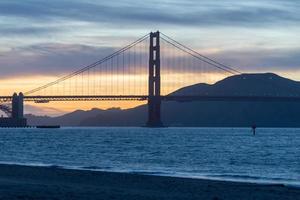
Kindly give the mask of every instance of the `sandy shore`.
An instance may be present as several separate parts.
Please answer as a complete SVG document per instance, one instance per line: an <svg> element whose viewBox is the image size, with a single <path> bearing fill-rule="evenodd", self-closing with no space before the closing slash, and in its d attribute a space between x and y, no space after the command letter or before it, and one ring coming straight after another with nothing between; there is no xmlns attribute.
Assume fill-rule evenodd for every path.
<svg viewBox="0 0 300 200"><path fill-rule="evenodd" d="M77 170L69 170L56 168L36 167L19 166L11 165L0 165L0 199L90 199L139 200L149 199L170 200L182 200L186 199L191 200L209 199L214 200L236 199L240 200L255 199L270 199L274 200L279 199L291 200L300 199L300 189L287 187L280 185L265 185L216 181L193 179L152 176L132 174L85 171Z"/></svg>

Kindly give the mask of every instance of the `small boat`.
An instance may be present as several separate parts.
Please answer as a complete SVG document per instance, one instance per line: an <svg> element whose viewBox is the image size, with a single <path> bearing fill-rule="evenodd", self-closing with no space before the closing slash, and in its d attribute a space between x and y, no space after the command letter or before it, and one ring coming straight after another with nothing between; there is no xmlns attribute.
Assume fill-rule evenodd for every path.
<svg viewBox="0 0 300 200"><path fill-rule="evenodd" d="M39 125L41 126L36 126L36 128L43 129L56 129L60 128L60 125Z"/></svg>

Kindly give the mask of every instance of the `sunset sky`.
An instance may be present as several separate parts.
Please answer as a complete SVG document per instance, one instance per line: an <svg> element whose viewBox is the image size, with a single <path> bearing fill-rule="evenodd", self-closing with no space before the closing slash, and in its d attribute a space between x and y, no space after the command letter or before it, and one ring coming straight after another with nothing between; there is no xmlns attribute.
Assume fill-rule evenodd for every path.
<svg viewBox="0 0 300 200"><path fill-rule="evenodd" d="M233 0L187 0L183 1L175 0L145 0L141 1L117 0L113 1L91 0L53 0L49 1L35 0L0 0L0 95L10 95L15 91L26 91L47 83L100 59L151 31L159 30L201 53L216 59L245 73L256 72L273 72L300 81L300 11L300 1L290 0L254 0L245 2ZM106 108L114 106L126 108L137 105L133 102L91 102L89 103L54 103L37 107L33 104L27 107L27 112L56 115L78 109L89 109L93 107Z"/></svg>

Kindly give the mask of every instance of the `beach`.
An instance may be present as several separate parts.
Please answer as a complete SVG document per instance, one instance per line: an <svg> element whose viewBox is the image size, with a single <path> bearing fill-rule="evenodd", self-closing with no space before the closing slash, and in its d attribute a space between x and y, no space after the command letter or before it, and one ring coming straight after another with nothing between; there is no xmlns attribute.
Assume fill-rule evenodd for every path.
<svg viewBox="0 0 300 200"><path fill-rule="evenodd" d="M145 199L149 200L154 199L166 200L201 199L223 200L228 199L245 199L270 199L274 200L279 199L291 200L300 199L300 189L298 188L281 185L273 185L219 181L185 178L168 177L148 175L123 173L65 169L54 167L36 167L30 166L8 165L1 164L0 167L0 199L111 199L130 200L134 199L141 200Z"/></svg>

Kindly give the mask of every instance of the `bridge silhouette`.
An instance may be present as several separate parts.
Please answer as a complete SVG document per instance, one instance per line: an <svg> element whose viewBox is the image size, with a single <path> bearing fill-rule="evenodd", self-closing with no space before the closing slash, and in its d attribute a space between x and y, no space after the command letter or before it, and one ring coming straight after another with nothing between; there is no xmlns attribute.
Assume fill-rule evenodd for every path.
<svg viewBox="0 0 300 200"><path fill-rule="evenodd" d="M144 36L132 43L104 58L56 80L26 92L17 94L16 93L12 96L0 96L0 109L13 119L24 119L23 108L24 102L46 103L54 101L148 101L148 120L146 125L150 127L159 127L163 126L161 119L161 102L164 101L299 101L300 97L282 96L271 96L239 95L231 96L206 94L196 90L178 94L178 90L185 87L201 83L213 83L229 76L241 74L241 72L227 65L205 56L162 33L157 31Z"/></svg>

